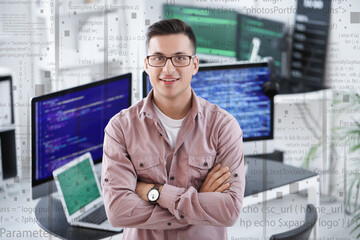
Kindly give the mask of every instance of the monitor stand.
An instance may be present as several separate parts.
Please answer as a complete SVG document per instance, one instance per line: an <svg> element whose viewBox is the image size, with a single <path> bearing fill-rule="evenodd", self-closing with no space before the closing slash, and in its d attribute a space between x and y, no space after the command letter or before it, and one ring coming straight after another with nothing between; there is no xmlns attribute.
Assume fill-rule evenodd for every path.
<svg viewBox="0 0 360 240"><path fill-rule="evenodd" d="M283 158L284 152L277 150L273 151L275 152L262 154L247 155L244 157L248 157L257 158L266 159L281 162L283 162Z"/></svg>

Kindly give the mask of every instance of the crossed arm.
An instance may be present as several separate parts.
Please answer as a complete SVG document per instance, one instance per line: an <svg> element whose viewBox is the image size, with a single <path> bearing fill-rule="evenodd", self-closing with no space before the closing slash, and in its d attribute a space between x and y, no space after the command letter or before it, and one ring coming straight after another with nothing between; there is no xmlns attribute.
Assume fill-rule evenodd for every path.
<svg viewBox="0 0 360 240"><path fill-rule="evenodd" d="M161 195L156 206L147 202L147 194L154 184L137 183L137 174L131 161L128 156L122 131L109 131L105 131L102 181L104 201L109 221L113 226L130 227L142 229L177 229L190 225L197 225L230 226L234 224L240 214L245 184L245 176L243 162L242 139L241 130L234 132L234 128L238 126L236 120L222 134L217 151L216 165L208 174L199 191L192 187L187 188L176 187L165 183L161 188ZM232 133L237 132L236 137Z"/></svg>
<svg viewBox="0 0 360 240"><path fill-rule="evenodd" d="M207 176L199 191L199 193L206 192L222 192L224 191L230 187L230 183L225 183L225 181L232 175L229 171L229 166L221 167L221 164L217 164L207 175ZM142 182L138 182L135 191L143 201L148 201L147 194L150 190L155 184L151 184ZM159 190L160 194L163 187L164 186L160 186Z"/></svg>

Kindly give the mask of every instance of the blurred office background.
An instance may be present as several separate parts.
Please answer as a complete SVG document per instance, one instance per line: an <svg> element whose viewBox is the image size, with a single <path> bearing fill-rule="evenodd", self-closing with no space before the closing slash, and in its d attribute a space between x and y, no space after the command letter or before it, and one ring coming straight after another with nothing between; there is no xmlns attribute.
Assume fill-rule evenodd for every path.
<svg viewBox="0 0 360 240"><path fill-rule="evenodd" d="M31 180L31 98L127 73L132 73L131 99L133 104L143 98L142 74L144 67L146 30L149 25L164 18L180 18L192 25L198 38L198 54L202 63L231 64L246 60L257 61L268 56L273 57L280 91L274 98L274 133L272 141L253 141L245 143L246 155L272 153L277 150L282 153L282 161L287 164L312 170L320 174L321 202L335 201L344 206L343 214L355 214L358 202L360 166L359 132L360 110L359 106L360 78L360 2L353 0L313 0L293 1L274 0L270 1L172 0L147 1L137 0L81 0L49 1L36 0L32 1L0 1L0 76L12 75L12 83L0 82L0 125L5 129L13 129L16 149L16 175L6 179L4 171L0 180L4 198L0 202L23 198L30 202ZM350 233L350 229L343 227L344 236ZM16 219L17 211L9 212ZM5 193L9 187L11 194ZM3 140L2 145L8 144Z"/></svg>

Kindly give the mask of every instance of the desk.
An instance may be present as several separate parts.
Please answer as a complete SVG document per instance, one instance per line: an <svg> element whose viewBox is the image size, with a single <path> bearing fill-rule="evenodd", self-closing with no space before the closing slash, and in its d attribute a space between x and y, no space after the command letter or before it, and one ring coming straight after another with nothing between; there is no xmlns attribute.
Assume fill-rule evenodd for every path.
<svg viewBox="0 0 360 240"><path fill-rule="evenodd" d="M303 169L290 166L274 161L246 157L247 167L245 195L243 203L243 207L277 198L290 193L295 193L302 190L308 189L308 202L317 207L319 206L319 184L317 174ZM41 199L37 205L36 218L38 223L43 229L60 238L69 239L84 239L88 240L93 239L106 238L112 236L117 233L70 226L67 222L60 200L53 200L47 197ZM315 238L317 235L317 229L315 224L313 233ZM236 223L232 228L236 228L240 224ZM41 212L39 208L43 208Z"/></svg>
<svg viewBox="0 0 360 240"><path fill-rule="evenodd" d="M246 185L243 203L243 208L247 206L265 202L273 199L280 198L285 195L296 193L303 190L307 190L307 199L308 203L313 204L317 208L319 207L320 197L319 176L315 173L304 169L286 165L277 161L268 160L268 159L253 158L247 157L246 160L247 168L246 181ZM316 239L318 233L317 224L315 224L312 233L312 239ZM236 224L230 229L233 231L240 226L240 217ZM305 218L305 213L303 217Z"/></svg>
<svg viewBox="0 0 360 240"><path fill-rule="evenodd" d="M68 223L60 200L49 197L44 197L37 203L36 208L35 215L38 225L46 231L53 235L62 239L72 239L77 240L84 239L88 240L106 238L119 233L116 232L106 231L87 228L79 227L74 227L69 224Z"/></svg>

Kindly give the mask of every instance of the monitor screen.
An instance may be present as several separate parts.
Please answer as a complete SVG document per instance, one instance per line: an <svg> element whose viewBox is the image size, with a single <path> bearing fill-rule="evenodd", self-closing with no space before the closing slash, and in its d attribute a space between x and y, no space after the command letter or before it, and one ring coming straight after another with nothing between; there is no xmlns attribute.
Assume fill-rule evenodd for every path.
<svg viewBox="0 0 360 240"><path fill-rule="evenodd" d="M258 61L255 59L251 59L252 53L258 49L257 53L256 55L261 58L267 57L271 57L273 58L277 73L281 75L282 53L286 50L285 41L285 27L284 23L266 19L242 14L238 14L238 25L237 32L238 36L237 47L237 60L245 60Z"/></svg>
<svg viewBox="0 0 360 240"><path fill-rule="evenodd" d="M111 117L123 109L128 108L131 104L131 74L126 74L104 80L49 94L33 98L31 103L32 111L32 176L33 198L37 198L34 195L34 187L47 182L53 180L52 171L86 152L90 152L95 163L101 162L103 153L103 149L104 129Z"/></svg>
<svg viewBox="0 0 360 240"><path fill-rule="evenodd" d="M85 158L87 159L69 168L62 172L57 176L59 183L67 208L69 216L71 215L87 205L101 196L95 177L91 163L89 158Z"/></svg>
<svg viewBox="0 0 360 240"><path fill-rule="evenodd" d="M270 81L271 72L267 62L261 62L259 63L253 63L230 65L204 66L200 66L198 73L192 78L191 85L196 95L205 99L212 103L216 104L230 113L236 118L243 132L243 140L247 141L273 139L273 99L269 97L263 92L263 83ZM145 97L152 87L145 71L143 74L143 93Z"/></svg>
<svg viewBox="0 0 360 240"><path fill-rule="evenodd" d="M193 29L197 42L197 53L201 53L231 57L236 57L236 39L237 17L237 13L228 9L220 8L216 9L206 8L201 8L177 5L164 5L163 12L164 19L168 19L177 18L187 23Z"/></svg>

